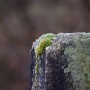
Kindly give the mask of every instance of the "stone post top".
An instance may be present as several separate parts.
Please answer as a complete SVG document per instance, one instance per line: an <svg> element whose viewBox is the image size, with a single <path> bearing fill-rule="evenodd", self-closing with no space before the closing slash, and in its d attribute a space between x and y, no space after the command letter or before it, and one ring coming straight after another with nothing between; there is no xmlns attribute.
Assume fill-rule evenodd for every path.
<svg viewBox="0 0 90 90"><path fill-rule="evenodd" d="M31 84L32 88L31 90L90 90L90 33L80 32L76 32L78 33L63 33L55 34L49 33L45 34L40 37L34 42L32 47L33 49L31 53L32 53L32 63L33 68L31 71L32 80L33 80Z"/></svg>
<svg viewBox="0 0 90 90"><path fill-rule="evenodd" d="M37 46L39 46L40 42L42 42L44 40L46 42L48 39L47 39L48 37L47 36L50 36L51 35L51 37L53 36L53 38L52 38L52 43L50 45L45 46L44 50L48 50L48 48L54 45L55 46L57 43L58 47L57 48L59 48L60 47L59 44L62 44L65 43L67 44L70 43L71 41L75 41L77 39L81 38L82 40L85 40L85 39L90 39L90 33L89 32L88 33L85 33L85 32L74 32L74 33L58 33L58 34L47 33L47 34L44 34L37 39L37 38L35 42L33 42L32 48L36 49ZM45 44L43 46L44 47ZM41 47L39 49L41 48ZM46 38L45 37L46 37ZM51 39L51 38L50 39ZM43 42L44 43L44 42ZM42 46L42 45L41 46ZM55 49L56 49L56 48Z"/></svg>

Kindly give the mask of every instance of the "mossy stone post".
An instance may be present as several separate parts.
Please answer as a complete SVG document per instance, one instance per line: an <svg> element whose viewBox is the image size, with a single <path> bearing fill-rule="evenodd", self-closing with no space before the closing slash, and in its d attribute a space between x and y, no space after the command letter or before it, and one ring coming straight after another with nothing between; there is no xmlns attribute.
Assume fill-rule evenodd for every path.
<svg viewBox="0 0 90 90"><path fill-rule="evenodd" d="M60 33L56 35L50 33L43 36L42 36L34 42L32 47L31 52L32 61L30 65L30 90L90 90L90 33ZM43 41L45 41L43 45L41 45L42 40ZM39 48L39 50L35 50L37 49L38 46ZM38 54L37 51L40 51ZM43 46L43 50L42 48L41 46ZM50 38L46 37L49 36ZM42 38L43 37L45 38Z"/></svg>

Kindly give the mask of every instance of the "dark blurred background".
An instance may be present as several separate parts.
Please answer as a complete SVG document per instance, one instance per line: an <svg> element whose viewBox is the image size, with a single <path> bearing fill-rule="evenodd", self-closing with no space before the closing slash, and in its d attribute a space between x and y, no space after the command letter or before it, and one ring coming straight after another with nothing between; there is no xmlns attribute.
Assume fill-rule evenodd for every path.
<svg viewBox="0 0 90 90"><path fill-rule="evenodd" d="M30 57L29 52L32 45L32 42L37 38L44 33L50 33L71 32L80 32L84 31L85 32L89 32L90 28L90 0L0 0L0 90L28 90L29 84L29 73Z"/></svg>

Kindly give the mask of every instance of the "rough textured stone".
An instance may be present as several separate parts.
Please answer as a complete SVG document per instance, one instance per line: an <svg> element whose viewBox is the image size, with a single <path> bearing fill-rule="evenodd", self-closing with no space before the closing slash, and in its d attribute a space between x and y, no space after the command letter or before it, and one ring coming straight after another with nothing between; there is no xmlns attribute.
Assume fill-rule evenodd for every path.
<svg viewBox="0 0 90 90"><path fill-rule="evenodd" d="M38 44L37 45L37 41L33 44L31 52L32 60L32 62L30 66L30 75L31 81L30 86L30 90L90 90L90 33L59 33L53 41L52 45L46 48L45 52L40 56L41 57L36 58L35 52L35 48ZM38 74L36 76L35 70L38 70ZM39 68L35 69L37 65L37 61L38 60L38 67Z"/></svg>

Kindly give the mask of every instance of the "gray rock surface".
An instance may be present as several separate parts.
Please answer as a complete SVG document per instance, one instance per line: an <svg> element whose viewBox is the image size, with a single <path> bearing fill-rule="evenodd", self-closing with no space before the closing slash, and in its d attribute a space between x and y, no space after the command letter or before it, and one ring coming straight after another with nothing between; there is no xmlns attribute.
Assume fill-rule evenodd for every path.
<svg viewBox="0 0 90 90"><path fill-rule="evenodd" d="M35 47L37 42L34 43L31 50L32 62L30 66L30 76L31 80L30 85L30 90L90 90L90 33L61 33L57 34L56 39L54 39L52 45L46 48L44 53L38 58L39 64L37 78L36 77L35 70L37 63L35 52Z"/></svg>

